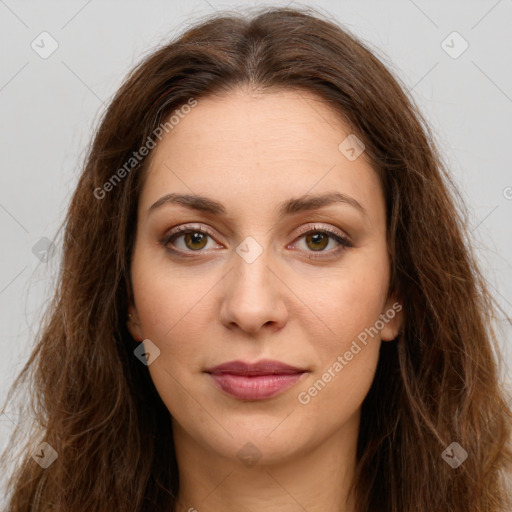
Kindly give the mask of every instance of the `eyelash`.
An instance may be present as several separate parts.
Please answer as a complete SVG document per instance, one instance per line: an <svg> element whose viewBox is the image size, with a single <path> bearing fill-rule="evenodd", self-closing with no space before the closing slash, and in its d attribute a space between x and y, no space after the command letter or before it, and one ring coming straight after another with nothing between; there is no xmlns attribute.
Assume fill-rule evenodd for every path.
<svg viewBox="0 0 512 512"><path fill-rule="evenodd" d="M308 229L300 233L296 239L297 240L305 236L312 234L325 234L340 244L339 248L329 251L318 251L319 254L315 254L315 251L307 251L313 253L307 258L312 259L320 259L330 257L337 254L342 251L353 246L349 239L328 228L320 226L313 226ZM174 254L185 257L195 257L197 253L206 252L202 250L193 251L189 250L185 251L170 248L169 244L181 236L188 233L199 233L207 235L214 239L214 235L207 229L189 225L185 225L175 229L166 235L160 240L160 244L164 246L168 251Z"/></svg>

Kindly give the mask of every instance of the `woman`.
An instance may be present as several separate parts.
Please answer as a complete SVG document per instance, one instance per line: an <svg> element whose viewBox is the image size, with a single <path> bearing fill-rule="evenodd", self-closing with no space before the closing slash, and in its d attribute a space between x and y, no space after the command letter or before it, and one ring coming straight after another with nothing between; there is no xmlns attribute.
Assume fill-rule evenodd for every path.
<svg viewBox="0 0 512 512"><path fill-rule="evenodd" d="M36 431L20 454L19 468L12 474L10 511L217 511L238 510L378 512L505 512L511 506L505 478L510 470L510 413L500 384L492 325L494 304L474 260L447 176L425 121L399 83L361 42L311 9L269 8L252 18L219 15L201 22L149 56L129 75L104 115L70 206L65 225L63 262L58 288L35 350L14 386L32 377Z"/></svg>

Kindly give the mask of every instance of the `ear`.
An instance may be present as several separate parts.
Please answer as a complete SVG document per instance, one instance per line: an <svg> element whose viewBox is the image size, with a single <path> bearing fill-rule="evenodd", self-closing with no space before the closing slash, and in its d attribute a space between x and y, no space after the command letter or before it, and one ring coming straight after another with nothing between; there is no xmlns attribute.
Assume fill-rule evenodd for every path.
<svg viewBox="0 0 512 512"><path fill-rule="evenodd" d="M127 325L128 329L132 336L136 341L141 341L144 339L141 330L139 317L136 309L134 305L130 304L128 311Z"/></svg>
<svg viewBox="0 0 512 512"><path fill-rule="evenodd" d="M403 307L401 302L395 294L388 296L383 310L380 316L380 318L384 324L384 326L381 331L381 341L393 341L398 336L403 324Z"/></svg>

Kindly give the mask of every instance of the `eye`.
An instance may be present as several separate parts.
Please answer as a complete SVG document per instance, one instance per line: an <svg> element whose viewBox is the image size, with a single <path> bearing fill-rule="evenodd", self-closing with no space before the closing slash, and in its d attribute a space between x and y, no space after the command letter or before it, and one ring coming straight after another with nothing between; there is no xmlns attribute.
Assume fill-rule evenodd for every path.
<svg viewBox="0 0 512 512"><path fill-rule="evenodd" d="M344 236L342 234L330 229L321 226L319 227L315 226L307 231L302 233L297 240L301 240L303 239L306 252L319 253L323 254L311 254L307 256L312 259L320 257L324 257L335 254L348 247L353 247L352 243ZM325 250L330 244L336 246L330 250Z"/></svg>
<svg viewBox="0 0 512 512"><path fill-rule="evenodd" d="M213 238L213 235L203 228L196 228L192 226L180 226L166 235L161 242L168 250L175 253L200 252L207 247L208 242L208 238Z"/></svg>

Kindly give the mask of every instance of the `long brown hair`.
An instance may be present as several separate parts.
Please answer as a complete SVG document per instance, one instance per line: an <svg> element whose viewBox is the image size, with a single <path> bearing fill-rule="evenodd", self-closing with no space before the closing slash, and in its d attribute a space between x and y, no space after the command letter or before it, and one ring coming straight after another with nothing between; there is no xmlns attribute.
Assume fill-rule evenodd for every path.
<svg viewBox="0 0 512 512"><path fill-rule="evenodd" d="M137 344L125 326L130 288L130 260L134 242L137 204L149 158L127 169L126 163L168 117L183 104L244 85L271 92L279 88L310 91L328 103L365 145L366 152L381 180L387 206L387 232L391 262L391 291L401 297L404 307L404 326L396 342L383 343L374 383L363 403L354 488L359 512L507 512L512 507L505 477L511 466L510 428L512 416L499 381L499 356L494 328L496 306L471 252L464 211L435 146L433 134L401 83L362 42L311 8L266 8L251 16L227 13L202 19L174 40L149 54L128 76L104 114L92 144L63 226L63 257L56 293L42 324L36 346L7 396L26 383L31 397L3 459L4 469L15 446L21 446L9 484L9 511L174 511L179 483L169 413L157 393L147 370L133 354ZM31 456L43 440L59 454L55 462L43 470ZM469 456L455 469L441 454L455 441ZM17 444L22 431L33 428L25 444ZM125 165L122 179L108 182Z"/></svg>

